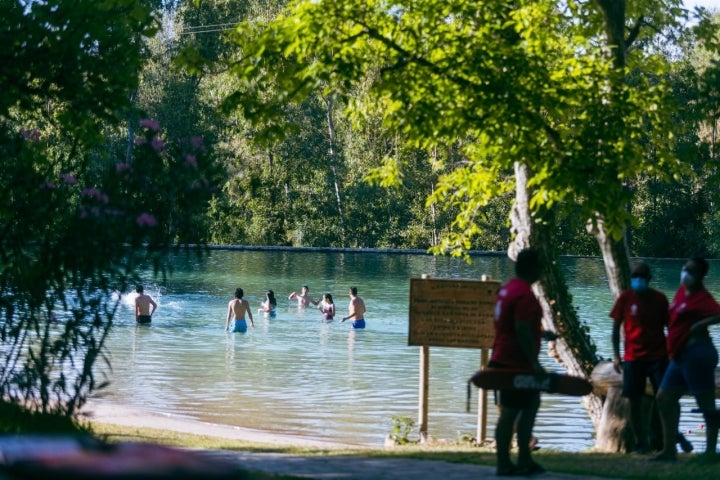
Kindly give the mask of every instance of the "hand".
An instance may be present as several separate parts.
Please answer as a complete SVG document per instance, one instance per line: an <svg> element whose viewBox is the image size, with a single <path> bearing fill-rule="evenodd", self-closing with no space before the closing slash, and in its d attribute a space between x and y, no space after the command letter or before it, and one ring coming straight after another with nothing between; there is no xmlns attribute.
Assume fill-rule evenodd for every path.
<svg viewBox="0 0 720 480"><path fill-rule="evenodd" d="M619 357L615 357L613 361L613 367L616 373L622 373L622 366L621 361Z"/></svg>
<svg viewBox="0 0 720 480"><path fill-rule="evenodd" d="M557 333L550 331L543 331L542 334L542 338L547 341L554 341L558 339L560 335L557 335Z"/></svg>

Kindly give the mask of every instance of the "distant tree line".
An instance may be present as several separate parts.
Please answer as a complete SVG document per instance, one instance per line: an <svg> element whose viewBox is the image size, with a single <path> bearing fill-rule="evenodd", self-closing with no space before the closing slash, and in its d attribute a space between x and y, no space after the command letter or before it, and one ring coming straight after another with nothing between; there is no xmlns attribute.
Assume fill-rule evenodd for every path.
<svg viewBox="0 0 720 480"><path fill-rule="evenodd" d="M202 131L215 145L217 155L227 174L220 191L213 199L207 213L206 240L218 244L418 248L429 249L456 228L457 207L429 203L440 176L453 171L465 161L457 144L435 152L409 147L402 134L383 126L381 112L366 104L361 128L345 111L353 92L342 98L317 88L302 105L284 105L283 120L259 127L236 109L227 108L227 97L236 93L239 81L230 68L239 52L226 39L239 21L266 21L274 18L287 1L230 0L219 2L180 2L164 11L164 34L149 41L149 56L135 101L136 107L158 122L170 138L180 138L192 131ZM629 228L630 251L637 256L672 257L694 255L720 256L716 218L719 214L716 177L718 154L717 58L693 36L693 30L684 30L682 37L668 31L666 43L656 48L669 67L661 74L672 86L671 99L677 106L674 153L689 171L660 178L655 174L625 179L634 194L631 210L637 220ZM477 210L475 231L466 247L481 250L505 250L510 236L508 216L513 200L512 192L505 192ZM559 218L556 239L560 253L598 255L596 241L585 232L583 212L568 207ZM177 56L182 52L186 64L189 51L210 61L191 73L176 66ZM395 167L403 178L398 183L384 182L382 173L392 174ZM654 146L646 146L647 161L652 162ZM268 96L276 86L266 85Z"/></svg>

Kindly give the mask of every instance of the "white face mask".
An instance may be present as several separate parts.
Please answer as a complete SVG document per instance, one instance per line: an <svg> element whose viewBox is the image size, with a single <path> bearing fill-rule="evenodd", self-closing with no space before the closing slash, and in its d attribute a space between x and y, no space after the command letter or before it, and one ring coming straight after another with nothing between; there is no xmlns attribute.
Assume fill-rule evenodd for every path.
<svg viewBox="0 0 720 480"><path fill-rule="evenodd" d="M695 281L695 277L684 269L681 271L681 275L680 279L681 283L682 284L687 287L688 286L692 285Z"/></svg>

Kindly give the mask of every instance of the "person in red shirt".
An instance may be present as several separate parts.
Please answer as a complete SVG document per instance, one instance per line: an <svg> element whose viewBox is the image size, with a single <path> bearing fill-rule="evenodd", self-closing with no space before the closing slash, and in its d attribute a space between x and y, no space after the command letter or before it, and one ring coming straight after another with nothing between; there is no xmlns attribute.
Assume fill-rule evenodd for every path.
<svg viewBox="0 0 720 480"><path fill-rule="evenodd" d="M623 375L622 396L628 398L630 405L630 424L634 439L633 450L640 453L646 453L650 451L649 433L643 427L642 400L645 393L647 380L650 380L655 395L668 365L665 332L669 317L668 299L662 292L648 287L652 276L649 266L643 262L638 262L633 268L631 275L631 288L623 291L617 299L609 316L613 319L612 340L614 369ZM624 334L624 352L621 363L620 346L620 336L621 326Z"/></svg>
<svg viewBox="0 0 720 480"><path fill-rule="evenodd" d="M667 344L670 361L657 395L657 399L663 428L663 450L653 459L660 460L676 460L677 454L674 439L679 425L679 409L678 405L680 397L687 392L695 396L697 404L705 419L706 427L706 455L715 456L719 423L718 412L715 406L715 369L718 363L718 353L714 346L708 331L707 327L720 321L720 305L704 287L703 280L709 269L708 262L702 258L693 258L686 262L681 272L681 283L670 305Z"/></svg>
<svg viewBox="0 0 720 480"><path fill-rule="evenodd" d="M537 250L525 249L518 253L515 266L515 276L500 289L495 307L495 338L489 368L524 369L542 375L547 375L538 359L542 334L541 329L542 309L530 286L539 279L541 274L541 265ZM544 468L534 462L531 456L531 440L536 415L540 405L540 393L536 390L508 390L499 390L498 402L500 409L495 432L497 463L497 475L502 476L535 474L545 472ZM515 428L517 432L518 456L517 465L513 464L510 457L510 447Z"/></svg>

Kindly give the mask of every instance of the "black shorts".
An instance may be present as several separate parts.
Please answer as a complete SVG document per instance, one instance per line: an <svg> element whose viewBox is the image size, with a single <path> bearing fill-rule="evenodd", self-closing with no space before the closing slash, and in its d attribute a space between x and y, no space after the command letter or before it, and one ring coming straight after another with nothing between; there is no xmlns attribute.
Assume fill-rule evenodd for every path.
<svg viewBox="0 0 720 480"><path fill-rule="evenodd" d="M136 319L137 323L140 324L147 324L151 323L151 316L149 315L138 315Z"/></svg>
<svg viewBox="0 0 720 480"><path fill-rule="evenodd" d="M504 407L522 410L533 408L540 403L540 390L512 389L495 390L495 404ZM487 364L489 368L510 369L514 368L491 361Z"/></svg>
<svg viewBox="0 0 720 480"><path fill-rule="evenodd" d="M623 362L623 381L622 396L629 398L640 398L645 394L646 390L647 380L649 379L654 393L656 394L662 380L668 365L668 359L664 358L659 360L647 361L640 360Z"/></svg>

